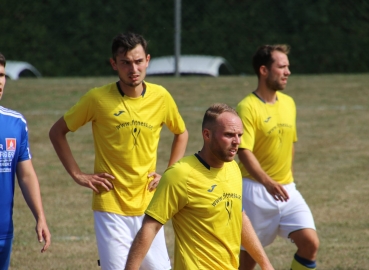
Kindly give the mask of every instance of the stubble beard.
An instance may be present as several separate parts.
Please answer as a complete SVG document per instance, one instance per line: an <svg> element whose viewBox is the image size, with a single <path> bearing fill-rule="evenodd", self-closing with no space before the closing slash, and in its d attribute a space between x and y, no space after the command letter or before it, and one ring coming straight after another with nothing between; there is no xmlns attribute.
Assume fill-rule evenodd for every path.
<svg viewBox="0 0 369 270"><path fill-rule="evenodd" d="M126 85L131 87L135 87L141 85L143 81L144 80L142 80L135 82L128 82L125 80L121 79L122 83Z"/></svg>
<svg viewBox="0 0 369 270"><path fill-rule="evenodd" d="M218 145L213 145L212 150L213 154L220 160L224 162L230 162L235 159L234 158L228 154L229 150L228 148L225 150L224 150Z"/></svg>
<svg viewBox="0 0 369 270"><path fill-rule="evenodd" d="M267 85L269 89L270 89L276 92L276 91L280 90L284 90L286 86L286 84L283 84L278 81L278 79L268 78L266 82Z"/></svg>

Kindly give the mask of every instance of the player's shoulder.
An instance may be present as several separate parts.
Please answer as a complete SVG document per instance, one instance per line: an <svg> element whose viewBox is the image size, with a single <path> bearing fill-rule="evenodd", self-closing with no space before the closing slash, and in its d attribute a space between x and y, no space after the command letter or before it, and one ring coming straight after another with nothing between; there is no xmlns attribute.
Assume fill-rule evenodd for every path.
<svg viewBox="0 0 369 270"><path fill-rule="evenodd" d="M164 86L158 84L152 83L145 81L144 80L144 84L145 84L147 89L158 89L160 91L167 91Z"/></svg>
<svg viewBox="0 0 369 270"><path fill-rule="evenodd" d="M168 168L166 170L162 176L162 177L160 181L164 183L169 186L185 185L189 175L193 168L193 157L191 156L185 156L175 163Z"/></svg>
<svg viewBox="0 0 369 270"><path fill-rule="evenodd" d="M116 81L115 83L114 81L113 83L111 83L104 85L92 88L89 90L88 91L86 94L94 95L96 94L100 94L104 92L107 92L113 90L118 90Z"/></svg>
<svg viewBox="0 0 369 270"><path fill-rule="evenodd" d="M238 104L238 106L244 106L246 105L254 102L258 99L256 95L252 92L248 93Z"/></svg>
<svg viewBox="0 0 369 270"><path fill-rule="evenodd" d="M277 92L278 99L279 101L284 102L290 103L293 104L295 103L293 98L290 96L280 91Z"/></svg>
<svg viewBox="0 0 369 270"><path fill-rule="evenodd" d="M154 94L160 96L170 95L167 89L161 85L147 82L145 81L146 88L146 92L149 94Z"/></svg>
<svg viewBox="0 0 369 270"><path fill-rule="evenodd" d="M285 93L284 93L281 91L277 91L277 94L279 98L290 99L288 100L293 100L293 98L289 95Z"/></svg>
<svg viewBox="0 0 369 270"><path fill-rule="evenodd" d="M22 114L17 111L0 106L0 114L6 118L6 119L19 120L23 122L24 123L26 123L26 119L25 118Z"/></svg>
<svg viewBox="0 0 369 270"><path fill-rule="evenodd" d="M198 159L195 155L190 155L182 158L171 166L166 170L166 173L174 173L179 174L183 176L185 175L189 175L192 171L198 169L199 165L200 167L201 165Z"/></svg>
<svg viewBox="0 0 369 270"><path fill-rule="evenodd" d="M232 172L233 173L241 175L241 174L238 163L234 160L233 160L229 162L224 163L226 164L224 165L227 166L227 170Z"/></svg>
<svg viewBox="0 0 369 270"><path fill-rule="evenodd" d="M178 170L182 170L187 171L191 168L192 168L196 165L196 161L197 159L195 155L190 155L182 158L170 167Z"/></svg>
<svg viewBox="0 0 369 270"><path fill-rule="evenodd" d="M239 113L246 110L250 110L256 106L260 101L259 101L257 96L252 92L248 94L237 104L236 109L236 111Z"/></svg>

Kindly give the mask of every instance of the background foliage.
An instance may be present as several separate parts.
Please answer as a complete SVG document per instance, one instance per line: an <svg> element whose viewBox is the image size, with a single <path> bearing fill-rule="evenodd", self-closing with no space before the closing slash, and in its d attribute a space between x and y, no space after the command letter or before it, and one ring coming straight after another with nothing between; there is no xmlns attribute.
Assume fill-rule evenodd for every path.
<svg viewBox="0 0 369 270"><path fill-rule="evenodd" d="M259 45L266 43L289 43L292 48L290 58L293 73L352 73L369 71L369 55L367 51L369 44L369 0L348 1L342 0L292 0L278 1L262 0L256 1L246 0L186 1L182 0L182 54L195 54L218 55L227 59L234 68L237 73L251 73L250 60L252 54ZM174 0L99 1L85 0L74 1L48 0L29 1L25 0L1 0L0 17L0 50L8 59L28 61L37 67L44 76L97 76L113 74L109 65L111 39L120 32L133 31L144 35L150 43L149 51L153 57L174 54Z"/></svg>

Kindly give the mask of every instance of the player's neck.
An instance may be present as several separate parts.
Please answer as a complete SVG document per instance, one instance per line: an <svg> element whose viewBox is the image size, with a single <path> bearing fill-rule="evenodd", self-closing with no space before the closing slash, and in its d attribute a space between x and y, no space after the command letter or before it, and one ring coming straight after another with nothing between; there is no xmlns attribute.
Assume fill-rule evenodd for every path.
<svg viewBox="0 0 369 270"><path fill-rule="evenodd" d="M254 92L258 97L266 103L270 104L274 104L277 100L277 91L272 90L267 88L258 87Z"/></svg>
<svg viewBox="0 0 369 270"><path fill-rule="evenodd" d="M198 152L198 154L210 167L215 168L222 168L225 162L218 159L209 151L205 148L202 148L202 150Z"/></svg>
<svg viewBox="0 0 369 270"><path fill-rule="evenodd" d="M143 83L141 83L137 86L130 86L125 84L120 81L119 82L120 87L124 94L125 95L129 97L135 98L141 96L144 88L143 85Z"/></svg>

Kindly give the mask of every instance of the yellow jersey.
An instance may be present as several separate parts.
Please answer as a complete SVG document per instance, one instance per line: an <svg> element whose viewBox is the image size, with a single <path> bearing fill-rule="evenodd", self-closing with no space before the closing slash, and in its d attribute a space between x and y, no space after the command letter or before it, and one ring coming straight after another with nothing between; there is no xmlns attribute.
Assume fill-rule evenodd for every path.
<svg viewBox="0 0 369 270"><path fill-rule="evenodd" d="M236 161L226 162L222 168L212 168L196 154L183 158L168 169L163 175L152 200L145 213L164 225L171 218L175 234L174 269L178 270L187 269L238 269L241 240L242 216L242 177Z"/></svg>
<svg viewBox="0 0 369 270"><path fill-rule="evenodd" d="M292 98L278 91L277 94L277 101L273 104L268 104L263 101L255 94L251 93L242 100L238 105L236 109L242 121L244 130L244 134L241 138L240 148L251 150L259 162L262 168L272 179L281 184L287 184L293 182L292 168L293 154L293 143L297 141L296 124L296 109L295 104ZM255 180L247 171L241 162L239 164L243 177Z"/></svg>
<svg viewBox="0 0 369 270"><path fill-rule="evenodd" d="M161 86L145 82L143 94L135 99L125 95L116 82L89 91L63 116L70 131L74 131L91 121L94 140L95 156L94 173L106 172L116 177L112 182L114 188L108 192L101 188L99 194L93 193L92 209L96 211L110 212L127 216L142 215L153 195L147 188L150 181L148 174L156 170L157 150L160 132L164 123L173 134L182 134L186 128L183 120L173 99L167 90Z"/></svg>

